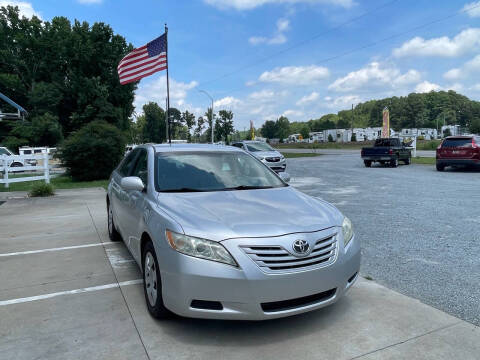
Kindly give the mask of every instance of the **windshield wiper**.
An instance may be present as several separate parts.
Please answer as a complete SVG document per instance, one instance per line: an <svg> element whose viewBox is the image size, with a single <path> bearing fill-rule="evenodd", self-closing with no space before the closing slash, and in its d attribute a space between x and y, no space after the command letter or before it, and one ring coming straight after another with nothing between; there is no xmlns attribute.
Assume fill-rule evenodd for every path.
<svg viewBox="0 0 480 360"><path fill-rule="evenodd" d="M203 192L206 190L197 189L193 188L183 187L184 188L172 189L164 190L160 190L160 192L170 193L171 192Z"/></svg>
<svg viewBox="0 0 480 360"><path fill-rule="evenodd" d="M235 190L244 190L261 189L269 189L274 187L272 186L253 186L245 185L241 185L236 187L225 188L223 189L224 191Z"/></svg>

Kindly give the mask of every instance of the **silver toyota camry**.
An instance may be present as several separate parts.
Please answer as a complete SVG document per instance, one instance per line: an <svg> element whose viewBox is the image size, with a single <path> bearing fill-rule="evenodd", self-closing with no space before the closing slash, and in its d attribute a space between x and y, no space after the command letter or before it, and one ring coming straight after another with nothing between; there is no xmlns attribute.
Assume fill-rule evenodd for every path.
<svg viewBox="0 0 480 360"><path fill-rule="evenodd" d="M360 265L360 245L354 234L351 221L329 203L306 195L290 186L283 180L288 177L284 172L281 177L253 156L238 148L225 146L180 144L176 145L142 145L128 154L112 174L107 196L109 236L114 241L123 240L142 270L146 302L149 312L158 319L173 313L189 317L221 319L261 320L288 316L313 310L332 304L344 295L357 279Z"/></svg>

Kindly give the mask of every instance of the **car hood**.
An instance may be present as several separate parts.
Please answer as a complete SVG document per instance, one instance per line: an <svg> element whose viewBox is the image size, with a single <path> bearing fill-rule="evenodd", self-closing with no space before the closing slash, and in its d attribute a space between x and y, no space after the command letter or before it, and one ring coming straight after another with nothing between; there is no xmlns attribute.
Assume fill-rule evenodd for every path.
<svg viewBox="0 0 480 360"><path fill-rule="evenodd" d="M256 152L252 152L250 153L256 157L264 157L262 158L269 157L279 157L283 155L277 151L260 151Z"/></svg>
<svg viewBox="0 0 480 360"><path fill-rule="evenodd" d="M324 201L310 197L289 186L280 188L252 190L189 193L158 193L158 206L179 223L187 235L218 241L234 238L251 237L272 237L291 233L316 231L335 226L341 226L344 217L334 206Z"/></svg>

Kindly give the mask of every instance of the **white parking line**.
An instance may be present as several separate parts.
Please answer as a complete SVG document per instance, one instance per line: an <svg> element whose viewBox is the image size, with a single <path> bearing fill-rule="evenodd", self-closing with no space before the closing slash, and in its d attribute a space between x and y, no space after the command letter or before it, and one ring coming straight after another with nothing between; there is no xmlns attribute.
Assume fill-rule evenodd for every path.
<svg viewBox="0 0 480 360"><path fill-rule="evenodd" d="M78 289L47 294L41 295L15 299L0 301L0 306L3 306L28 302L46 299L55 297L59 296L75 294L97 291L125 286L139 284L143 283L143 279L138 279L134 280L126 281L118 283L114 283L103 285Z"/></svg>
<svg viewBox="0 0 480 360"><path fill-rule="evenodd" d="M64 247L52 248L43 249L19 252L7 253L0 254L0 257L6 257L22 255L34 254L41 253L59 251L75 249L93 247L98 246L102 246L115 244L117 243L107 242L105 243L97 243L80 245Z"/></svg>

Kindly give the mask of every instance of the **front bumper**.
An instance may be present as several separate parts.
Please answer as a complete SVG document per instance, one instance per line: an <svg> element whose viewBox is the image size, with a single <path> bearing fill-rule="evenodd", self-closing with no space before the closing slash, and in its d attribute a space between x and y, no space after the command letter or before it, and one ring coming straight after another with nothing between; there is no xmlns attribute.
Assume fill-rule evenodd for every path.
<svg viewBox="0 0 480 360"><path fill-rule="evenodd" d="M182 255L173 250L160 252L160 257L163 297L165 306L173 312L182 316L198 318L250 320L260 320L278 318L297 314L317 309L334 303L344 295L357 279L360 266L360 244L354 237L345 249L339 228L331 228L320 232L301 235L314 236L321 236L323 232L335 230L338 234L338 253L334 263L311 270L270 274L263 271L239 246L248 243L262 244L262 239L233 239L222 242L239 264L239 268L223 264ZM221 303L222 308L218 310L199 309L191 306L193 300ZM266 309L271 303L282 304L289 300L291 305L274 311ZM300 234L282 236L287 243L291 244L293 239L297 239ZM278 242L278 238L265 238L265 243ZM306 302L298 299L313 299Z"/></svg>
<svg viewBox="0 0 480 360"><path fill-rule="evenodd" d="M277 162L271 162L264 160L262 160L263 163L276 172L284 172L286 169L286 159L284 159Z"/></svg>

